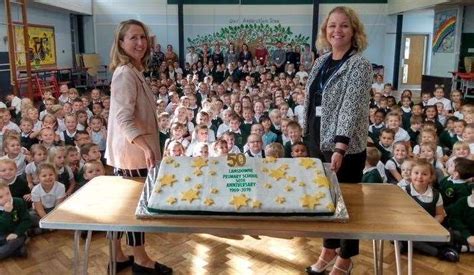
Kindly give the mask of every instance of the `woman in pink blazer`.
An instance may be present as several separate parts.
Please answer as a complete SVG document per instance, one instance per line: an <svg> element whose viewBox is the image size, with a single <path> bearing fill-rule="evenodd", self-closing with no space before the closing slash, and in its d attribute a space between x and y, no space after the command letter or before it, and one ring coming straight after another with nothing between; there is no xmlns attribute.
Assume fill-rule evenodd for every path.
<svg viewBox="0 0 474 275"><path fill-rule="evenodd" d="M150 87L145 81L143 74L150 52L149 36L147 28L142 22L135 20L128 20L120 23L116 30L114 41L110 55L111 60L110 69L114 72L111 84L111 101L108 124L107 143L105 155L108 164L114 167L114 174L118 176L137 177L146 177L148 170L156 165L160 157L159 138L159 132L155 109L155 100ZM131 265L134 274L172 274L172 269L150 259L145 250L143 232L127 232L127 244L132 246L134 256L125 256L120 245L120 237L124 234L119 234L119 238L116 242L116 252L117 272Z"/></svg>

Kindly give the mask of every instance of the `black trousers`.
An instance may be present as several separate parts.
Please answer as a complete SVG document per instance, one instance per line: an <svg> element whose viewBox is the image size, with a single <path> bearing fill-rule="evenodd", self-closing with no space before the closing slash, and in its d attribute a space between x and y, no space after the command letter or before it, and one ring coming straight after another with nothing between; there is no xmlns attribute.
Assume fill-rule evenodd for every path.
<svg viewBox="0 0 474 275"><path fill-rule="evenodd" d="M134 247L136 246L140 246L144 245L145 241L145 236L144 232L119 232L118 235L118 239L121 239L124 233L128 234L127 235L127 245ZM148 173L148 169L126 169L114 168L114 175L118 176L129 177L146 177ZM112 236L108 236L109 238Z"/></svg>
<svg viewBox="0 0 474 275"><path fill-rule="evenodd" d="M337 174L338 181L341 183L358 183L361 181L365 165L366 155L365 149L363 152L355 154L348 154L344 156L341 166ZM323 239L323 247L330 249L340 248L339 256L344 259L348 259L359 254L359 240L333 239ZM333 152L323 152L323 161L327 162L331 162L331 157Z"/></svg>

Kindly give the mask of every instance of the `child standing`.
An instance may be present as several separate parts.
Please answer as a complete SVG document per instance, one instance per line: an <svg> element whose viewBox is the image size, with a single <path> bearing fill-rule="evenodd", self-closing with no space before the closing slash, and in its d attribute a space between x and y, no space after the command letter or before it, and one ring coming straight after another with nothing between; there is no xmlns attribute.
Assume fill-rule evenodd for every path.
<svg viewBox="0 0 474 275"><path fill-rule="evenodd" d="M25 246L26 237L25 233L31 226L31 219L24 201L20 198L12 198L8 185L4 182L0 182L0 261L11 256L17 256L26 257L27 255L26 244Z"/></svg>

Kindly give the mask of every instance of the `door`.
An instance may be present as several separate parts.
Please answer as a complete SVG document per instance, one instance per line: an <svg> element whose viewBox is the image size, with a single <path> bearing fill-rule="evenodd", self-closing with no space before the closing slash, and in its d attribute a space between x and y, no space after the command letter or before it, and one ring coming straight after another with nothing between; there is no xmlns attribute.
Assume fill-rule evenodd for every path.
<svg viewBox="0 0 474 275"><path fill-rule="evenodd" d="M2 98L11 92L10 79L10 71L9 56L8 52L0 52L0 97Z"/></svg>
<svg viewBox="0 0 474 275"><path fill-rule="evenodd" d="M428 35L421 34L406 34L402 36L401 52L402 50L401 56L402 60L401 61L399 85L399 90L406 89L420 89L421 85L422 75L425 74L426 60L427 53Z"/></svg>

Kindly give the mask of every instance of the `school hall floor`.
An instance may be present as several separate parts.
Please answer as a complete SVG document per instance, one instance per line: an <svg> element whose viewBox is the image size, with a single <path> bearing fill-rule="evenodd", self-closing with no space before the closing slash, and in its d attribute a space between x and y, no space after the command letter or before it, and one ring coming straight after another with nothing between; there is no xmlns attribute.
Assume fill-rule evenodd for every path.
<svg viewBox="0 0 474 275"><path fill-rule="evenodd" d="M176 274L285 274L304 274L305 267L315 261L320 251L322 239L304 238L282 239L261 236L260 240L245 235L243 240L228 239L205 234L163 234L146 234L147 250L153 258L173 267ZM0 274L4 275L11 274L15 275L26 274L72 274L73 244L73 231L56 231L32 238L28 244L29 257L25 259L13 258L0 261ZM414 274L473 274L474 266L474 254L461 254L461 261L457 263L442 262L435 258L415 254L414 261ZM88 274L107 274L108 248L104 233L97 232L93 234L90 251ZM372 247L372 241L362 241L360 255L354 258L355 266L352 274L373 274ZM384 242L384 274L396 274L395 258L393 247L389 242ZM402 256L402 264L405 269L408 262L406 256ZM130 268L119 274L131 274Z"/></svg>

